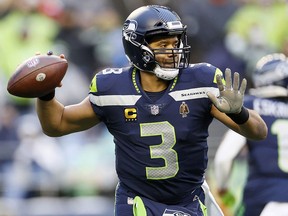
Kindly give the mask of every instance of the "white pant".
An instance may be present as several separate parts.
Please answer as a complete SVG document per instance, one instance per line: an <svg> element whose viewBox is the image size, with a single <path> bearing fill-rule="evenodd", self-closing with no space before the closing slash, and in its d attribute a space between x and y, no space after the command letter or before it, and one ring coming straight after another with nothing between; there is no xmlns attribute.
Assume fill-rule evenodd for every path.
<svg viewBox="0 0 288 216"><path fill-rule="evenodd" d="M211 192L209 187L206 181L204 181L204 183L202 185L203 191L204 189L205 197L205 205L207 208L207 212L208 216L224 216L224 215L221 209L217 203ZM288 216L287 214L286 216Z"/></svg>
<svg viewBox="0 0 288 216"><path fill-rule="evenodd" d="M275 202L271 202L267 204L266 205L260 215L261 216L270 216L274 215L281 216L288 216L288 205L287 201L286 203Z"/></svg>

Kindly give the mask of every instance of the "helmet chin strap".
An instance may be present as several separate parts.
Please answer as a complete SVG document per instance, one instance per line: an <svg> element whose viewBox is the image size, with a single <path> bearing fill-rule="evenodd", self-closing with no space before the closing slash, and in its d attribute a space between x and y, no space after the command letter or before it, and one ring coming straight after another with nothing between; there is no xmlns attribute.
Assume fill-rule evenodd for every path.
<svg viewBox="0 0 288 216"><path fill-rule="evenodd" d="M157 63L156 66L153 71L157 77L165 80L171 80L175 78L179 73L179 68L164 68L160 67ZM178 65L180 64L181 58L180 56L178 59ZM183 48L183 44L181 41L180 48Z"/></svg>
<svg viewBox="0 0 288 216"><path fill-rule="evenodd" d="M175 78L179 73L179 69L173 68L162 68L157 64L154 70L153 71L155 75L159 78L163 79L164 80L171 80Z"/></svg>
<svg viewBox="0 0 288 216"><path fill-rule="evenodd" d="M152 72L151 70L150 72L154 73L158 78L165 80L171 80L175 78L179 73L179 68L164 68L160 67L158 63L157 62L155 67ZM155 56L152 50L148 47L144 45L141 46L142 50L145 50ZM178 60L178 64L176 65L179 65L181 60L181 56L179 56ZM181 41L179 48L183 48L183 44Z"/></svg>

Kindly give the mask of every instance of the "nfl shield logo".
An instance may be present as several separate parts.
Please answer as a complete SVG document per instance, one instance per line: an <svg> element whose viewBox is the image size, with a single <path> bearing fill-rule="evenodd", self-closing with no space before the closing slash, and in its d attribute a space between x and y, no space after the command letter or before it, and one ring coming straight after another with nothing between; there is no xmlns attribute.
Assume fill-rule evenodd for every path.
<svg viewBox="0 0 288 216"><path fill-rule="evenodd" d="M149 108L151 109L151 114L154 115L158 115L159 113L159 106L155 105L153 105Z"/></svg>

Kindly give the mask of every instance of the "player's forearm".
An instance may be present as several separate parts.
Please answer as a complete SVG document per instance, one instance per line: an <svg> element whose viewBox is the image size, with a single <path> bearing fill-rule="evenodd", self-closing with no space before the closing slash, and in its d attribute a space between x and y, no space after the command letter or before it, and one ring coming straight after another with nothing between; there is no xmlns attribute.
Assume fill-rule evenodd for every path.
<svg viewBox="0 0 288 216"><path fill-rule="evenodd" d="M213 116L224 124L231 129L245 137L249 139L258 140L262 140L266 138L268 130L266 124L256 111L248 109L247 108L248 116L244 122L244 124L242 120L240 122L236 123L231 117L224 113L219 111L216 107L212 105L211 110L211 115Z"/></svg>
<svg viewBox="0 0 288 216"><path fill-rule="evenodd" d="M61 125L61 121L63 114L64 110L64 106L60 103L54 98L55 99L53 99L49 101L45 101L38 99L37 98L36 109L37 113L44 133L49 136L60 136L61 134L59 130L59 126Z"/></svg>
<svg viewBox="0 0 288 216"><path fill-rule="evenodd" d="M239 125L240 133L241 134L249 139L258 140L262 140L266 138L268 131L266 123L263 120L254 110L249 110L249 118L247 122L243 124Z"/></svg>

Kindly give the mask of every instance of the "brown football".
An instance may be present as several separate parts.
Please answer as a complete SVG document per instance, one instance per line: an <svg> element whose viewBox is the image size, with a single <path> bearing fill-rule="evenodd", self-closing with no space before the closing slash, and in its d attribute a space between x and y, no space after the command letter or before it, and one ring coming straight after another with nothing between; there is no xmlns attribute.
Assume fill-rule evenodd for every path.
<svg viewBox="0 0 288 216"><path fill-rule="evenodd" d="M10 78L8 82L7 89L9 93L15 96L27 98L33 98L40 97L49 93L54 89L60 85L61 81L65 75L68 67L67 59L54 55L36 55L28 59L18 66L13 74Z"/></svg>

